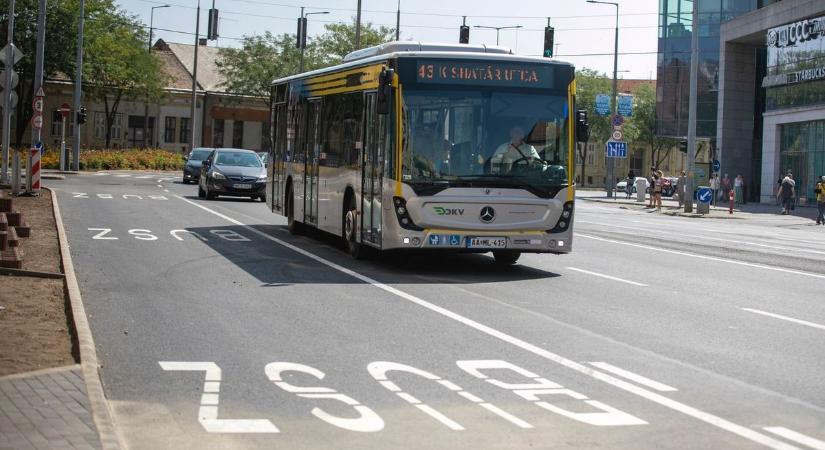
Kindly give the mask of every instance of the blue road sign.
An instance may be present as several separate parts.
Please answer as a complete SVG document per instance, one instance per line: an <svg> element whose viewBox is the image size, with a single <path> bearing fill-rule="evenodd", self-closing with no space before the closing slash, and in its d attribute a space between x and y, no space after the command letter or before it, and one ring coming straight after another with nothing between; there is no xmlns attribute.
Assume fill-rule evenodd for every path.
<svg viewBox="0 0 825 450"><path fill-rule="evenodd" d="M715 159L712 164L713 166L713 171L715 172L719 172L721 168L721 163L720 161Z"/></svg>
<svg viewBox="0 0 825 450"><path fill-rule="evenodd" d="M606 157L611 158L627 158L627 143L623 141L608 141L606 145Z"/></svg>
<svg viewBox="0 0 825 450"><path fill-rule="evenodd" d="M697 198L699 202L707 204L711 203L713 196L713 191L708 187L701 187L697 193Z"/></svg>
<svg viewBox="0 0 825 450"><path fill-rule="evenodd" d="M610 114L611 106L610 96L606 94L597 94L595 101L595 112L600 115L605 116Z"/></svg>
<svg viewBox="0 0 825 450"><path fill-rule="evenodd" d="M617 107L619 115L627 117L631 117L632 115L633 97L630 95L620 95L617 100Z"/></svg>
<svg viewBox="0 0 825 450"><path fill-rule="evenodd" d="M624 117L619 114L612 117L612 124L614 127L618 126L622 126L624 122Z"/></svg>

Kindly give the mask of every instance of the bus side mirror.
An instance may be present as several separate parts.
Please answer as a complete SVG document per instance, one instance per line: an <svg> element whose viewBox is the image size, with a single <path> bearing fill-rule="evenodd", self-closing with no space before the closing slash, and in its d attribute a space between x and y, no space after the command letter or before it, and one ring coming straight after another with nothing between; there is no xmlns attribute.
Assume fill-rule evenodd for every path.
<svg viewBox="0 0 825 450"><path fill-rule="evenodd" d="M377 100L376 104L377 114L386 115L390 113L391 98L392 92L392 82L394 75L394 70L384 68L379 75L379 84L377 94Z"/></svg>
<svg viewBox="0 0 825 450"><path fill-rule="evenodd" d="M576 141L581 143L585 143L589 140L590 128L589 124L586 110L576 110L576 122L575 127L576 137Z"/></svg>

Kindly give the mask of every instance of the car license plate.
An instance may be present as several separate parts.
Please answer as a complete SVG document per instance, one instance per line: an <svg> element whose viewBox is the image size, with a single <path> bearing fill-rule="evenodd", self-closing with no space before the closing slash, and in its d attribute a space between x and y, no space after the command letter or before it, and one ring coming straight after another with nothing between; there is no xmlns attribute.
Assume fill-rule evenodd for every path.
<svg viewBox="0 0 825 450"><path fill-rule="evenodd" d="M506 237L466 237L466 248L506 248Z"/></svg>
<svg viewBox="0 0 825 450"><path fill-rule="evenodd" d="M234 184L234 188L239 189L251 189L253 185L249 184Z"/></svg>

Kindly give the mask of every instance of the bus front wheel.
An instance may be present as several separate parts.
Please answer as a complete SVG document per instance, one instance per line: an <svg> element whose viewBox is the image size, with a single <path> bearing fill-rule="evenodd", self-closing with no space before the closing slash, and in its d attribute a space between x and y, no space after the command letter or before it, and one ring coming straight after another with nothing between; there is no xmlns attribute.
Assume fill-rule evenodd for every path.
<svg viewBox="0 0 825 450"><path fill-rule="evenodd" d="M357 242L358 215L354 200L350 199L347 206L344 208L343 227L343 235L348 253L356 259L364 259L368 258L368 249L363 245Z"/></svg>
<svg viewBox="0 0 825 450"><path fill-rule="evenodd" d="M516 263L520 256L521 252L509 250L503 250L501 251L494 251L493 255L495 259L495 263L501 265L512 265Z"/></svg>
<svg viewBox="0 0 825 450"><path fill-rule="evenodd" d="M286 208L287 214L287 227L289 232L293 235L297 235L301 233L301 223L296 221L294 215L294 198L290 188L287 192L286 199Z"/></svg>

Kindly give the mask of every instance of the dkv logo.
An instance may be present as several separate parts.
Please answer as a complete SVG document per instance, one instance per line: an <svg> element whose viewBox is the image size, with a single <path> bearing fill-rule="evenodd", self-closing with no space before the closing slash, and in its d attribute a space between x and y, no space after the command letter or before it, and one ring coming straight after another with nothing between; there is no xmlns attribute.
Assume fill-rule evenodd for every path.
<svg viewBox="0 0 825 450"><path fill-rule="evenodd" d="M447 208L436 206L432 208L436 214L441 216L448 215L464 215L464 208Z"/></svg>

